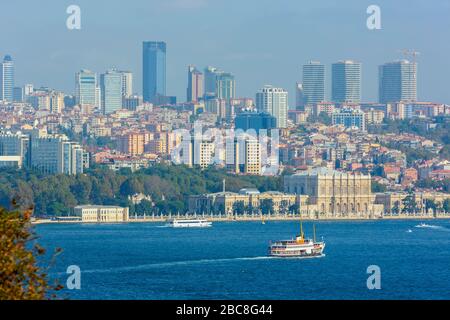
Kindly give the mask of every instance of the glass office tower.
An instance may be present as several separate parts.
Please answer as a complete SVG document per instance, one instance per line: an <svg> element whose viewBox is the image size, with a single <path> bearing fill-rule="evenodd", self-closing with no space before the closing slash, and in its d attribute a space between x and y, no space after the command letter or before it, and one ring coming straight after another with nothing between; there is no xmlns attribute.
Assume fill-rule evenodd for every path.
<svg viewBox="0 0 450 320"><path fill-rule="evenodd" d="M158 96L166 96L166 42L147 41L143 43L143 96L144 102L154 102Z"/></svg>

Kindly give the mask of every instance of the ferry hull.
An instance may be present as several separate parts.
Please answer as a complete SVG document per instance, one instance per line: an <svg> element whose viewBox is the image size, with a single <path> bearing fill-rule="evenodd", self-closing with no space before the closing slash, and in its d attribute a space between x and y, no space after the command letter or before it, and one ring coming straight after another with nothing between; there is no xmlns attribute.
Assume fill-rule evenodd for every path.
<svg viewBox="0 0 450 320"><path fill-rule="evenodd" d="M280 245L274 244L269 247L269 256L275 257L288 258L293 258L297 257L300 258L315 257L319 257L323 256L323 252L325 247L325 243L320 243L311 244L303 245L299 244L285 245Z"/></svg>

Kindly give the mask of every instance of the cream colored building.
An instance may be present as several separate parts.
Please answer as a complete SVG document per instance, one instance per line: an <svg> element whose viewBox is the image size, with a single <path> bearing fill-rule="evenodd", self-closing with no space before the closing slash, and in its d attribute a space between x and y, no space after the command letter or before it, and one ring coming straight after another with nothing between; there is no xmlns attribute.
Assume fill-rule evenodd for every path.
<svg viewBox="0 0 450 320"><path fill-rule="evenodd" d="M371 191L371 176L354 173L349 173L341 172L322 167L284 177L284 192L292 194L305 195L309 195L308 210L309 212L313 211L327 217L374 217L383 215L383 206L379 204L375 204L375 195Z"/></svg>
<svg viewBox="0 0 450 320"><path fill-rule="evenodd" d="M262 203L266 200L272 200L274 213L278 213L283 209L289 209L292 205L297 204L302 201L305 203L307 197L283 193L275 191L270 191L261 193L255 189L243 189L238 192L240 193L230 192L223 192L208 194L189 196L189 211L201 214L203 213L208 214L219 214L219 212L228 214L232 214L234 210L234 205L239 202L242 202L247 212L250 207L252 207L256 214L260 209Z"/></svg>
<svg viewBox="0 0 450 320"><path fill-rule="evenodd" d="M262 161L261 158L261 147L259 142L256 138L254 139L247 139L245 142L245 162L244 171L246 174L259 175L261 174Z"/></svg>
<svg viewBox="0 0 450 320"><path fill-rule="evenodd" d="M91 223L104 223L125 222L129 220L129 208L126 208L115 206L85 205L81 205L74 208L74 215L80 217L82 222Z"/></svg>
<svg viewBox="0 0 450 320"><path fill-rule="evenodd" d="M405 192L387 192L383 193L376 193L376 203L384 205L384 212L387 214L397 214L402 212L404 207L403 201L409 194ZM437 192L415 192L413 195L413 199L416 203L416 207L418 212L425 212L426 200L432 200L439 207L441 207L440 211L443 211L442 206L445 200L450 198L450 194L443 193Z"/></svg>

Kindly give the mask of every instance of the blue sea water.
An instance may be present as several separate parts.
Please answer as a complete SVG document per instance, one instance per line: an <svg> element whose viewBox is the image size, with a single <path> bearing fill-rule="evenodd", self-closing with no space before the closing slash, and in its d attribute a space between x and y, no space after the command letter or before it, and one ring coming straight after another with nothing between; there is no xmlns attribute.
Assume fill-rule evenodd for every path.
<svg viewBox="0 0 450 320"><path fill-rule="evenodd" d="M450 299L450 220L435 220L427 222L435 228L416 228L420 221L383 221L364 221L316 222L317 234L326 241L325 257L310 259L287 259L267 257L267 248L270 240L289 239L299 232L299 224L295 222L242 222L214 223L213 228L199 229L174 229L151 223L107 224L53 224L36 226L40 244L50 250L59 246L65 251L57 257L57 262L49 271L49 276L64 285L67 279L66 269L70 265L78 265L81 269L81 290L64 290L58 294L63 298L76 299L416 299ZM367 289L367 267L375 264L381 268L381 290L371 290ZM312 223L306 222L303 227L311 237Z"/></svg>

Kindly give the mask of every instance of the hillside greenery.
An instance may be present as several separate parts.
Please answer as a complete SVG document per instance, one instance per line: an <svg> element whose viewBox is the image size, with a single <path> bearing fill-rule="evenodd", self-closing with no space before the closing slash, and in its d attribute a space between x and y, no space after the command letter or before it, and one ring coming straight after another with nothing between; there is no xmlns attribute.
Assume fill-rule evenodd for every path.
<svg viewBox="0 0 450 320"><path fill-rule="evenodd" d="M159 164L133 173L129 170L122 170L115 172L103 167L90 168L85 174L72 176L64 175L44 175L31 171L10 169L1 171L0 178L0 207L11 209L11 203L15 202L21 208L34 207L34 215L39 216L53 216L68 215L74 206L82 204L114 205L129 206L133 214L136 207L132 206L128 197L138 193L150 195L154 204L154 209L158 212L184 212L187 208L187 199L189 195L217 192L221 191L223 187L223 180L226 179L226 190L236 192L243 188L257 188L262 192L272 190L281 190L281 177L269 177L234 175L227 174L224 169L208 168L204 170L179 166ZM148 212L151 203L143 202L137 209Z"/></svg>

